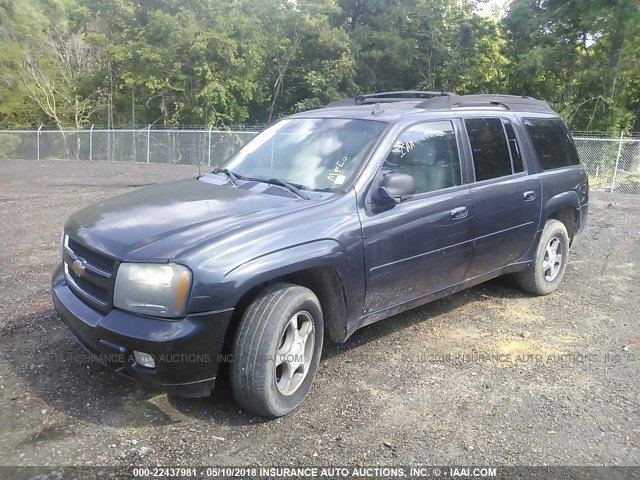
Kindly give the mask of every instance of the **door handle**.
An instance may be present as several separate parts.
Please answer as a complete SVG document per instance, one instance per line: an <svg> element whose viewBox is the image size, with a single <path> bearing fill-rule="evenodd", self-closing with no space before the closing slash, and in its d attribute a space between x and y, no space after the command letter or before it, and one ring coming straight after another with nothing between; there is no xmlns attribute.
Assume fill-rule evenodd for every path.
<svg viewBox="0 0 640 480"><path fill-rule="evenodd" d="M526 191L523 193L523 197L525 201L531 201L536 199L536 193L533 191Z"/></svg>
<svg viewBox="0 0 640 480"><path fill-rule="evenodd" d="M467 207L459 207L450 211L450 216L455 219L460 219L465 218L467 217L469 212L468 211Z"/></svg>

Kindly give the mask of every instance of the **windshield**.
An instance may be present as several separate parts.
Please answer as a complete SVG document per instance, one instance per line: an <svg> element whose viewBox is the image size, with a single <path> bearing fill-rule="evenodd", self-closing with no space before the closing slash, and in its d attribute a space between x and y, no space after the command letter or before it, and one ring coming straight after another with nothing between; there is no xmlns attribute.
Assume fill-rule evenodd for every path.
<svg viewBox="0 0 640 480"><path fill-rule="evenodd" d="M351 119L285 119L268 128L253 139L222 166L237 175L258 179L277 179L299 185L312 190L329 190L337 188L348 181L364 158L369 148L385 127L386 123L375 121Z"/></svg>

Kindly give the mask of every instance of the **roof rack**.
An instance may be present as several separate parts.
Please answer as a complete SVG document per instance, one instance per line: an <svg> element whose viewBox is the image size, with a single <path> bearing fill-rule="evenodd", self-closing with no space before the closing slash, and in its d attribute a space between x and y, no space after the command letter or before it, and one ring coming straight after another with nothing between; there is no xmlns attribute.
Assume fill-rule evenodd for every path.
<svg viewBox="0 0 640 480"><path fill-rule="evenodd" d="M548 112L552 110L546 102L527 96L475 94L473 95L467 95L429 98L416 105L416 108L433 109L491 108L498 108L511 111Z"/></svg>
<svg viewBox="0 0 640 480"><path fill-rule="evenodd" d="M436 97L443 97L456 96L456 94L448 92L425 91L419 90L406 90L402 91L396 91L380 92L376 93L359 95L353 98L333 102L326 105L327 108L353 106L357 106L375 103L389 103L404 102L414 100L421 100L423 96Z"/></svg>

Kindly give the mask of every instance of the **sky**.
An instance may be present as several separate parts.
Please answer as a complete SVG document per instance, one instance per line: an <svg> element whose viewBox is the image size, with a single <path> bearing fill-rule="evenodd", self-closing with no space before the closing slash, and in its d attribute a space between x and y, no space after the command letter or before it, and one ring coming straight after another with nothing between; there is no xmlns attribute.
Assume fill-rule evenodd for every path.
<svg viewBox="0 0 640 480"><path fill-rule="evenodd" d="M496 16L500 17L506 14L506 10L511 0L487 0L485 3L479 4L475 11L479 14L490 16Z"/></svg>

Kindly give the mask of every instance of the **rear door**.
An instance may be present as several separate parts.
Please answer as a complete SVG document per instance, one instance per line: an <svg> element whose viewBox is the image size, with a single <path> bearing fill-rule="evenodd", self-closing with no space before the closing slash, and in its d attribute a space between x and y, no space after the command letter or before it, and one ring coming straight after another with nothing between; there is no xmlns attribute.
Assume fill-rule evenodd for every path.
<svg viewBox="0 0 640 480"><path fill-rule="evenodd" d="M531 176L527 175L519 140L512 124L508 119L494 117L490 118L466 118L464 122L472 154L474 182L470 187L470 193L474 208L474 223L475 237L473 257L465 279L469 279L495 270L520 260L527 252L535 239L538 228L541 206L541 184L536 175Z"/></svg>

